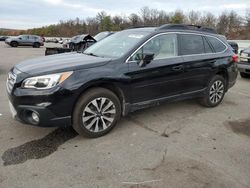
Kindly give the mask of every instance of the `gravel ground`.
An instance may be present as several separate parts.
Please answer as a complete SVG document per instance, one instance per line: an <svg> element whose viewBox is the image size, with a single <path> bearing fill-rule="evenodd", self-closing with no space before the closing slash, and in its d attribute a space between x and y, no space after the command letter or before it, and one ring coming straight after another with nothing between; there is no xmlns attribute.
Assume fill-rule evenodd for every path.
<svg viewBox="0 0 250 188"><path fill-rule="evenodd" d="M0 42L0 156L0 188L19 187L61 187L127 187L131 188L138 187L169 187L173 188L208 187L223 187L227 188L250 187L250 107L250 80L239 78L236 84L226 95L224 101L219 107L211 109L202 107L194 100L166 104L136 112L121 120L114 130L106 136L96 139L88 139L80 137L70 128L65 129L51 128L40 128L22 124L13 120L9 112L8 101L5 89L5 83L8 70L22 60L44 55L45 48L34 49L26 47L11 48Z"/></svg>

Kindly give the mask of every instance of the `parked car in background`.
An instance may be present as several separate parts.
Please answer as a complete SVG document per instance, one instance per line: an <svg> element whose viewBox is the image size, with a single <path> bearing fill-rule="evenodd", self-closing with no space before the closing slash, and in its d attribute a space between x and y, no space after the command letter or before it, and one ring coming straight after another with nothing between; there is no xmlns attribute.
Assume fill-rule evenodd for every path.
<svg viewBox="0 0 250 188"><path fill-rule="evenodd" d="M99 41L113 34L114 34L114 32L106 31L102 32L101 32L94 36L93 38L97 41Z"/></svg>
<svg viewBox="0 0 250 188"><path fill-rule="evenodd" d="M96 42L97 42L113 34L114 32L105 31L98 34L93 37L92 36L87 34L79 35L75 36L70 39L60 40L59 43L63 43L63 47L62 48L58 47L47 47L45 53L45 55L51 55L61 53L76 51L82 51L84 50Z"/></svg>
<svg viewBox="0 0 250 188"><path fill-rule="evenodd" d="M233 41L228 41L229 45L232 47L235 54L238 54L239 47L237 43Z"/></svg>
<svg viewBox="0 0 250 188"><path fill-rule="evenodd" d="M94 38L92 36L88 35L78 35L76 36L71 38L68 42L68 43L63 44L63 47L47 47L45 53L45 55L50 55L62 53L76 51L82 51L96 42Z"/></svg>
<svg viewBox="0 0 250 188"><path fill-rule="evenodd" d="M72 49L72 51L81 51L85 49L95 43L96 41L92 36L87 34L82 34L84 35L78 35L74 37L71 38L68 44L70 49Z"/></svg>
<svg viewBox="0 0 250 188"><path fill-rule="evenodd" d="M241 77L246 78L250 78L250 48L245 48L247 49L241 50L240 55L240 62L238 64L238 69L240 73Z"/></svg>
<svg viewBox="0 0 250 188"><path fill-rule="evenodd" d="M47 43L58 43L59 42L57 38L46 38L45 41Z"/></svg>
<svg viewBox="0 0 250 188"><path fill-rule="evenodd" d="M0 41L5 41L8 37L9 36L0 36Z"/></svg>
<svg viewBox="0 0 250 188"><path fill-rule="evenodd" d="M39 48L44 45L43 40L40 36L34 35L20 35L16 37L10 37L5 40L5 43L11 46L11 47L26 46L33 46L35 48Z"/></svg>
<svg viewBox="0 0 250 188"><path fill-rule="evenodd" d="M63 44L64 40L65 39L59 38L58 42L59 44Z"/></svg>
<svg viewBox="0 0 250 188"><path fill-rule="evenodd" d="M237 67L238 57L224 38L220 37L213 29L186 25L164 25L159 27L130 29L118 32L92 45L82 53L68 53L42 57L25 61L16 65L10 70L6 85L10 103L10 108L14 117L25 123L38 126L72 126L81 135L92 137L97 137L105 135L114 128L120 117L126 115L130 112L152 106L158 105L163 102L181 100L189 98L197 98L205 107L217 107L222 101L225 94L236 82L238 72Z"/></svg>

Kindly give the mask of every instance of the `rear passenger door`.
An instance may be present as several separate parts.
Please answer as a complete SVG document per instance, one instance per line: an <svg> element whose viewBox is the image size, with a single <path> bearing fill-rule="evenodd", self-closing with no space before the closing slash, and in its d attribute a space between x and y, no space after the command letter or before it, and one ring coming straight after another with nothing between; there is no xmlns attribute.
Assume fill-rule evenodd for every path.
<svg viewBox="0 0 250 188"><path fill-rule="evenodd" d="M213 51L210 45L202 35L196 34L180 34L178 35L179 43L179 47L180 55L182 56L184 63L183 62L184 70L183 77L185 78L182 83L183 93L198 91L200 91L206 88L207 86L208 81L213 70L213 65L215 62L215 60L213 56Z"/></svg>
<svg viewBox="0 0 250 188"><path fill-rule="evenodd" d="M27 35L22 35L22 36L19 42L19 45L28 45L29 43L29 36Z"/></svg>
<svg viewBox="0 0 250 188"><path fill-rule="evenodd" d="M35 36L29 36L29 43L28 41L29 45L33 45L33 44L35 40Z"/></svg>

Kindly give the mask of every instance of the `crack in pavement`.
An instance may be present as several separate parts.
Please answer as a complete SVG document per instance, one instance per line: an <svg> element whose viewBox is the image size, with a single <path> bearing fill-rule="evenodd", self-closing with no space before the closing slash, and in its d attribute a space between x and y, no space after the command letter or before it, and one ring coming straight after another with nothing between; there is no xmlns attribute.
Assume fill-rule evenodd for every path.
<svg viewBox="0 0 250 188"><path fill-rule="evenodd" d="M203 156L194 151L191 151L186 148L183 145L182 147L180 146L175 145L175 148L179 148L179 149L184 151L187 153L185 154L190 153L197 156L201 159L205 161L204 162L209 164L214 167L218 167L217 168L220 172L224 174L230 178L235 180L236 182L244 187L248 188L248 185L243 183L242 182L237 179L239 178L234 177L230 172L226 172L224 168L220 166L220 164L215 163L212 161L203 157Z"/></svg>
<svg viewBox="0 0 250 188"><path fill-rule="evenodd" d="M158 135L158 136L167 137L168 137L173 134L180 134L180 130L184 128L184 126L179 127L179 128L168 133L167 134L167 129L170 127L166 127L164 131L163 132L163 133L160 132L149 127L145 125L140 121L135 119L130 116L129 115L126 119L131 122L140 127L145 129L146 130L154 133Z"/></svg>
<svg viewBox="0 0 250 188"><path fill-rule="evenodd" d="M162 134L159 132L158 131L146 126L141 122L135 119L130 116L129 115L126 119L131 122L132 122L136 125L145 129L149 131L157 134Z"/></svg>
<svg viewBox="0 0 250 188"><path fill-rule="evenodd" d="M156 166L152 168L143 168L143 170L146 170L155 171L164 164L166 160L167 150L166 148L165 150L162 158L158 164L156 164Z"/></svg>
<svg viewBox="0 0 250 188"><path fill-rule="evenodd" d="M179 127L177 130L170 131L172 132L167 133L167 129L170 127L166 127L164 131L161 135L161 136L166 137L168 137L172 134L180 134L180 130L184 128L184 126Z"/></svg>
<svg viewBox="0 0 250 188"><path fill-rule="evenodd" d="M240 95L245 97L250 98L250 95L243 92L238 92L230 90L229 92L231 93Z"/></svg>

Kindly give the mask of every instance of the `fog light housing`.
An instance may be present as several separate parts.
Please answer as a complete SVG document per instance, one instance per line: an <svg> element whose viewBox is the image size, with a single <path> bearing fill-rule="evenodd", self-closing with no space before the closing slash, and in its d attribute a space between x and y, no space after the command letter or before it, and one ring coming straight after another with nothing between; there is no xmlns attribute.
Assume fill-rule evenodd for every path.
<svg viewBox="0 0 250 188"><path fill-rule="evenodd" d="M37 122L38 124L40 120L38 114L36 112L32 112L31 116L33 121L37 124Z"/></svg>

